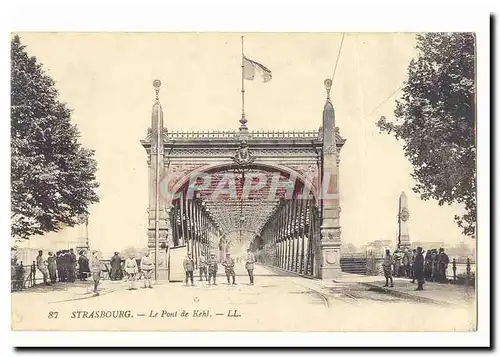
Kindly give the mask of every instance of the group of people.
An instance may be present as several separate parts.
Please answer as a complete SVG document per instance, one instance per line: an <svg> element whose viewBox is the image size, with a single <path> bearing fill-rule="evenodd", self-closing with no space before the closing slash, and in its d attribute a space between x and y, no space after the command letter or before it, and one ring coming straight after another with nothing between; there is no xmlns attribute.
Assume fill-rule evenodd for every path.
<svg viewBox="0 0 500 357"><path fill-rule="evenodd" d="M77 259L73 249L68 250L62 250L55 253L49 252L46 260L43 255L43 251L40 249L36 258L36 268L42 273L43 279L43 283L47 285L54 284L59 280L61 282L74 282L76 277L75 272Z"/></svg>
<svg viewBox="0 0 500 357"><path fill-rule="evenodd" d="M416 290L423 290L423 285L425 281L440 282L447 282L447 271L449 263L449 257L445 252L444 248L434 249L429 250L423 255L424 251L422 247L418 247L412 250L408 249L404 250L397 249L392 256L390 250L386 249L384 260L382 265L386 282L384 287L388 287L390 282L390 287L394 287L393 280L393 275L397 277L406 277L411 279L414 284L416 280L418 285Z"/></svg>
<svg viewBox="0 0 500 357"><path fill-rule="evenodd" d="M102 269L102 264L98 256L98 252L94 251L90 260L86 257L85 251L80 251L80 257L77 262L73 249L56 252L56 255L49 251L47 259L44 259L43 250L40 250L36 259L36 266L38 270L42 275L44 284L47 285L55 284L59 278L59 282L74 282L76 277L77 263L78 261L78 277L84 282L90 275L94 283L94 293L98 295L97 288L100 280L100 276Z"/></svg>
<svg viewBox="0 0 500 357"><path fill-rule="evenodd" d="M148 250L141 259L139 265L134 254L130 254L128 258L124 261L124 268L127 275L127 279L129 284L128 290L137 290L136 282L142 278L143 282L143 288L152 288L152 280L154 269L154 261L150 255ZM115 261L118 263L118 260ZM115 252L115 256L117 255Z"/></svg>
<svg viewBox="0 0 500 357"><path fill-rule="evenodd" d="M105 270L97 251L92 252L92 256L89 258L86 251L80 251L78 260L72 249L58 252L54 255L51 251L46 259L41 249L36 259L36 268L42 275L44 285L54 284L58 280L62 282L74 282L76 278L86 282L90 277L94 284L94 294L98 296L98 287L101 277L101 273ZM111 280L121 280L124 274L129 284L128 290L137 290L137 284L138 280L143 280L143 288L153 288L152 281L155 263L148 250L141 259L136 259L135 254L131 254L124 261L116 251L110 262L111 268L109 272ZM209 284L217 285L216 281L219 262L214 252L210 254L208 258L202 253L199 257L196 265L190 252L183 261L187 285L189 281L194 285L194 271L196 266L199 268L199 281L207 280ZM224 268L228 284L236 285L236 275L234 269L236 263L244 262L251 286L254 284L254 266L256 259L253 253L248 248L246 257L231 258L231 253L227 253L225 259L220 263Z"/></svg>
<svg viewBox="0 0 500 357"><path fill-rule="evenodd" d="M217 285L216 281L218 268L218 261L215 253L211 253L207 259L203 253L198 257L199 280L203 282L203 276L209 284ZM235 263L235 259L231 257L231 253L226 253L226 257L221 263L224 269L228 284L236 285L236 275L234 269ZM193 286L194 284L194 278L195 262L190 252L183 261L183 265L185 273L185 282L187 286L190 281ZM254 266L256 259L253 253L248 248L246 258L237 257L238 262L245 260L245 267L250 281L250 285L254 285Z"/></svg>

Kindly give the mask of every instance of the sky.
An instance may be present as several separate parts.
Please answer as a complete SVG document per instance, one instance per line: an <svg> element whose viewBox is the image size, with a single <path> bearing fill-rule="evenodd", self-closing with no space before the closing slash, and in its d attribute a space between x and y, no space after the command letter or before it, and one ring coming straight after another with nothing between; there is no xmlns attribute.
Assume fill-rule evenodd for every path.
<svg viewBox="0 0 500 357"><path fill-rule="evenodd" d="M145 138L151 119L151 110L155 97L152 81L159 78L162 82L160 99L164 112L164 124L169 130L238 129L241 112L241 34L76 33L20 33L28 53L37 57L46 71L55 81L61 98L73 111L72 121L80 128L82 145L97 152L100 203L92 205L89 226L90 243L93 249L109 252L131 246L144 247L146 243L148 192L147 156L139 141ZM411 189L415 183L411 176L412 168L402 152L402 143L385 134L381 134L375 124L382 115L391 121L400 88L407 76L408 63L416 56L414 33L347 33L344 38L332 87L331 96L340 133L347 141L340 154L340 188L342 241L358 246L377 239L397 239L398 196L404 191L408 197L410 239L419 242L472 243L468 237L463 236L453 220L454 214L462 214L462 207L457 205L439 207L435 200L423 201ZM303 33L255 34L245 34L245 55L272 70L274 78L268 83L246 81L245 110L250 130L269 130L318 129L321 124L322 112L326 97L323 80L332 77L343 34L307 34ZM31 239L32 246L46 246L58 241L73 240L82 235L82 229L77 227Z"/></svg>

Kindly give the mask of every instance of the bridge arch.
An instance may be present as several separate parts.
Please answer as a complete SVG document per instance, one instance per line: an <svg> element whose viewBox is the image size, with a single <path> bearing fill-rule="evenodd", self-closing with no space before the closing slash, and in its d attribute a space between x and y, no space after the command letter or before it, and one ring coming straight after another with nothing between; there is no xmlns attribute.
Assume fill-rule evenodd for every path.
<svg viewBox="0 0 500 357"><path fill-rule="evenodd" d="M246 167L247 170L255 169L270 172L277 172L286 174L288 177L292 177L299 181L304 186L309 188L310 193L315 201L318 202L318 192L317 181L311 180L311 177L307 177L298 171L286 166L277 164L263 163L256 162ZM235 163L216 163L202 166L191 171L183 173L181 177L176 179L174 183L169 190L174 194L179 192L189 184L192 177L196 177L197 175L210 174L226 170L238 170L240 167ZM169 183L167 178L167 183L161 186L166 188ZM167 197L167 203L170 203Z"/></svg>

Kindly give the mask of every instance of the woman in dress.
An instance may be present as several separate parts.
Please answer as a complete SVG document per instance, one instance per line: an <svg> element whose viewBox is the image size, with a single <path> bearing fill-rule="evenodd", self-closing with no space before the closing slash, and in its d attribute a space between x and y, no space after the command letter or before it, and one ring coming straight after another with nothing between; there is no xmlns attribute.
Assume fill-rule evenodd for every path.
<svg viewBox="0 0 500 357"><path fill-rule="evenodd" d="M79 279L82 281L86 281L88 276L89 276L90 271L89 264L89 260L86 256L84 250L80 251L80 256L78 260L78 264L79 268L78 273L79 271Z"/></svg>

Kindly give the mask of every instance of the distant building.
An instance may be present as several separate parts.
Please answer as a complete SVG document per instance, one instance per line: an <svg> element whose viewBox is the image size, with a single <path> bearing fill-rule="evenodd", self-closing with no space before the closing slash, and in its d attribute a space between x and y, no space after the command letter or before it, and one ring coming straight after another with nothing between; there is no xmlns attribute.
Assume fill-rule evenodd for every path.
<svg viewBox="0 0 500 357"><path fill-rule="evenodd" d="M385 252L385 249L388 248L392 251L395 249L395 244L393 240L376 240L366 244L366 254L370 255L383 256Z"/></svg>
<svg viewBox="0 0 500 357"><path fill-rule="evenodd" d="M425 250L433 249L446 248L449 246L444 243L445 242L425 242L414 241L411 245L412 248L416 248L420 246L421 247Z"/></svg>

